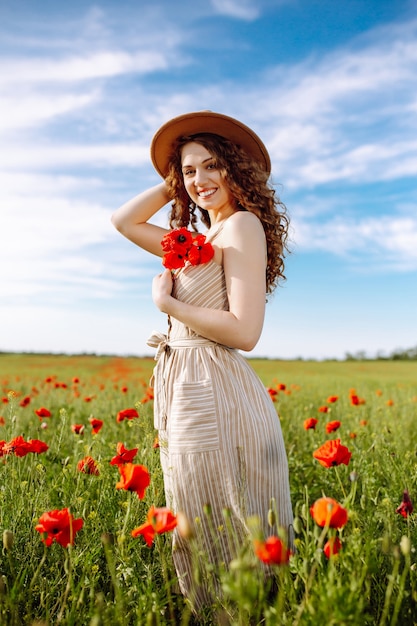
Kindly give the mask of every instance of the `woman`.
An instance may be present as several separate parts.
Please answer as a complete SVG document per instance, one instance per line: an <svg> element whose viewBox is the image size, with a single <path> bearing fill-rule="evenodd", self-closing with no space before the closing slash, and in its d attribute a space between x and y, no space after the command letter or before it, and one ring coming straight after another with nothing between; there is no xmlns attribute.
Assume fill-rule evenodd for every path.
<svg viewBox="0 0 417 626"><path fill-rule="evenodd" d="M271 534L266 520L272 497L276 503L279 525L291 536L292 514L289 490L287 460L278 417L267 390L238 350L251 351L259 339L263 325L266 294L271 293L283 274L288 226L284 208L269 185L270 159L264 144L254 132L237 120L207 110L174 118L162 126L151 141L151 156L154 166L165 181L126 202L112 217L113 224L122 234L148 252L164 258L165 270L153 280L153 299L157 307L168 316L168 337L156 334L150 342L158 348L154 379L155 395L155 425L158 430L167 503L175 512L183 511L191 522L197 519L203 549L213 563L229 563L235 554L234 547L248 532L246 524L248 516L259 516L265 535ZM181 589L197 608L210 600L207 587L194 585L192 559L188 543L174 530L173 557ZM168 201L172 201L170 228L192 227L194 235L175 230L173 235L149 221ZM225 526L224 509L229 512L233 538L224 532L212 531ZM197 211L206 228L205 239L197 236ZM199 243L197 263L186 249L193 243Z"/></svg>

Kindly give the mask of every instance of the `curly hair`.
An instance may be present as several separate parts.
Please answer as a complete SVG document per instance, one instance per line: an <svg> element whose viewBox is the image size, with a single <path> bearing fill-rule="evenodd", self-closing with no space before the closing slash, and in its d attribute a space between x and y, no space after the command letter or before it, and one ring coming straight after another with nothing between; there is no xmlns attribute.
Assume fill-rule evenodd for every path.
<svg viewBox="0 0 417 626"><path fill-rule="evenodd" d="M181 137L173 145L166 182L170 197L173 201L170 216L170 228L176 228L190 225L197 232L195 209L199 209L201 222L209 228L210 220L208 212L191 202L184 185L181 163L181 147L190 142L195 142L204 146L215 159L216 165L234 197L237 210L244 210L254 213L261 222L265 233L267 249L266 284L266 293L271 294L280 281L285 280L284 269L284 259L288 251L287 243L289 224L286 207L277 196L275 191L268 183L269 175L248 153L235 144L220 136L209 133L201 133L196 135Z"/></svg>

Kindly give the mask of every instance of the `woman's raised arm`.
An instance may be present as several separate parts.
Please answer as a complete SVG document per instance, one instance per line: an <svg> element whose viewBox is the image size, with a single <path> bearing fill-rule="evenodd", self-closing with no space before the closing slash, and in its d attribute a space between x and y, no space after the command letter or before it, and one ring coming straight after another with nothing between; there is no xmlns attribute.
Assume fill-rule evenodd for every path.
<svg viewBox="0 0 417 626"><path fill-rule="evenodd" d="M147 221L164 206L170 201L165 183L163 182L139 194L124 204L113 213L111 220L116 229L128 239L145 250L157 256L163 256L161 244L162 237L168 230L152 224Z"/></svg>

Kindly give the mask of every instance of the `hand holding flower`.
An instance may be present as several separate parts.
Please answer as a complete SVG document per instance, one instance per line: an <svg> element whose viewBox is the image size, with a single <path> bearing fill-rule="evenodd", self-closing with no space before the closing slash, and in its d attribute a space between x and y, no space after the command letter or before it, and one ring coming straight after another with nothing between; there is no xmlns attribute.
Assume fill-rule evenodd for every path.
<svg viewBox="0 0 417 626"><path fill-rule="evenodd" d="M159 308L161 312L167 312L165 309L167 301L171 296L172 289L173 283L173 278L170 270L166 269L162 273L158 275L153 279L152 290L152 295L155 305Z"/></svg>

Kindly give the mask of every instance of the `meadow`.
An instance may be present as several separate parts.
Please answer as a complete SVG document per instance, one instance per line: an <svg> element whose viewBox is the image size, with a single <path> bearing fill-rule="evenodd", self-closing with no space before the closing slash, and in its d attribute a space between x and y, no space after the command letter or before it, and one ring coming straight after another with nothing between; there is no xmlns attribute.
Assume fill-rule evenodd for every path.
<svg viewBox="0 0 417 626"><path fill-rule="evenodd" d="M204 613L194 616L178 591L171 559L169 519L157 526L151 507L165 507L157 438L152 419L152 391L148 382L155 362L150 358L131 358L2 354L0 360L0 528L4 543L0 552L0 626L128 626L174 624L210 624L318 626L417 625L417 517L412 505L417 503L417 361L363 361L325 362L254 360L249 361L271 394L281 421L289 459L296 549L286 558L271 551L267 538L257 536L256 520L247 520L251 533L230 565L214 569L199 555L196 577L215 577L221 590ZM149 475L149 485L131 488L125 469L139 464ZM317 512L324 496L334 501L321 523ZM269 562L273 576L267 584L261 575L261 561ZM271 536L282 540L271 502ZM182 533L194 542L189 526L182 521ZM213 533L227 532L227 510L224 525ZM137 450L133 458L123 451ZM201 515L210 516L209 506Z"/></svg>

